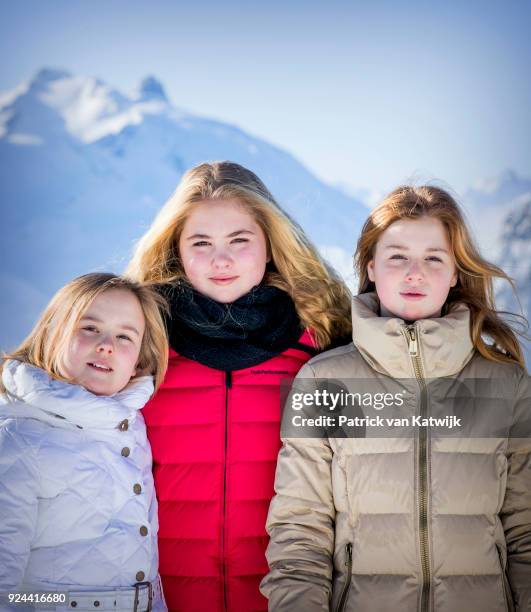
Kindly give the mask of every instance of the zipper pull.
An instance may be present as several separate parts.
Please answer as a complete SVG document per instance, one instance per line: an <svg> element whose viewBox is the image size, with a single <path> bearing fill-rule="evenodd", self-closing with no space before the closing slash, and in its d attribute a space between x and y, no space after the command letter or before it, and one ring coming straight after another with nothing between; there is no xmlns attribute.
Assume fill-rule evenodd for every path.
<svg viewBox="0 0 531 612"><path fill-rule="evenodd" d="M407 329L409 336L409 352L410 356L417 356L418 352L417 342L415 328L413 327L409 327L411 328L407 328Z"/></svg>
<svg viewBox="0 0 531 612"><path fill-rule="evenodd" d="M232 388L232 372L230 371L226 371L225 374L225 384L227 388Z"/></svg>
<svg viewBox="0 0 531 612"><path fill-rule="evenodd" d="M349 568L352 564L352 543L347 543L345 547L346 554L346 558L345 565Z"/></svg>

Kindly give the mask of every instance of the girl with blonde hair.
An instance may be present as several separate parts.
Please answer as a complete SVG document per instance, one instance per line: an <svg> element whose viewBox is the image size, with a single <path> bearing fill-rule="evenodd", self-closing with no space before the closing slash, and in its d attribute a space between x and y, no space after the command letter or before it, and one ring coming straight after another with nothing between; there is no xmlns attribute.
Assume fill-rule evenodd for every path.
<svg viewBox="0 0 531 612"><path fill-rule="evenodd" d="M143 411L154 456L154 475L159 501L161 573L169 610L241 612L267 610L267 603L257 588L267 570L265 520L273 489L275 462L279 447L280 387L282 379L290 381L310 356L350 335L350 295L342 280L329 268L295 222L278 205L261 180L252 171L228 161L202 164L186 172L177 188L138 245L127 273L137 280L156 284L170 303L169 333L170 353L168 373L160 391Z"/></svg>
<svg viewBox="0 0 531 612"><path fill-rule="evenodd" d="M166 372L168 343L161 311L165 301L151 288L109 273L93 273L76 278L57 292L32 331L19 348L4 357L0 369L0 590L4 596L3 606L17 611L24 602L48 609L111 609L121 612L166 611L158 574L157 507L151 469L151 453L140 409L160 385Z"/></svg>
<svg viewBox="0 0 531 612"><path fill-rule="evenodd" d="M271 538L267 554L270 570L261 587L273 612L357 611L494 612L531 611L531 386L523 362L522 350L513 330L494 308L493 278L509 279L503 271L480 257L457 204L447 192L434 186L402 186L395 190L368 216L355 251L360 293L352 300L353 343L315 357L301 370L294 385L310 390L323 378L354 391L395 390L403 397L388 409L389 430L376 426L342 431L343 438L330 431L321 437L284 435L267 527ZM362 419L385 414L364 405ZM457 429L445 428L450 414Z"/></svg>

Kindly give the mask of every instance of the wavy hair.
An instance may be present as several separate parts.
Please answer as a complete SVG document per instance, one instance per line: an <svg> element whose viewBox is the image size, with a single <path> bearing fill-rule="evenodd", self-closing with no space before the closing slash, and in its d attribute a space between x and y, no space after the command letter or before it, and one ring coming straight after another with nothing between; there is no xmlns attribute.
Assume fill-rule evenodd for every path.
<svg viewBox="0 0 531 612"><path fill-rule="evenodd" d="M155 391L163 381L168 361L168 342L162 312L167 306L163 298L152 288L120 276L103 273L90 273L76 278L60 289L53 297L31 332L14 352L4 354L0 370L0 391L5 392L1 379L5 359L14 359L43 369L50 377L67 382L71 382L62 375L60 364L77 325L81 318L95 298L111 288L129 291L137 297L145 318L145 329L141 344L137 368L154 376Z"/></svg>
<svg viewBox="0 0 531 612"><path fill-rule="evenodd" d="M455 286L451 288L442 313L449 312L456 303L464 303L469 307L471 316L471 336L474 347L483 356L492 361L517 363L525 368L522 348L512 327L503 319L502 315L518 316L525 326L525 317L495 310L493 279L498 278L508 281L514 289L514 282L502 269L484 259L476 247L459 206L449 193L435 186L413 186L403 185L395 189L374 209L365 223L358 241L355 256L355 266L359 279L359 293L375 291L375 284L368 279L367 264L373 259L376 245L382 233L394 222L401 219L418 219L425 216L439 219L445 226L455 260L458 281ZM493 340L492 345L486 338Z"/></svg>
<svg viewBox="0 0 531 612"><path fill-rule="evenodd" d="M186 278L179 254L179 241L185 222L196 204L208 200L237 200L256 221L265 235L271 260L267 265L264 282L287 292L293 300L299 317L305 326L312 329L319 348L325 348L335 340L349 336L351 331L350 305L351 297L349 290L333 269L323 260L297 223L279 206L263 183L254 173L240 165L229 161L200 164L185 173L176 190L160 211L151 226L138 243L132 259L126 271L127 275L141 282L170 283Z"/></svg>

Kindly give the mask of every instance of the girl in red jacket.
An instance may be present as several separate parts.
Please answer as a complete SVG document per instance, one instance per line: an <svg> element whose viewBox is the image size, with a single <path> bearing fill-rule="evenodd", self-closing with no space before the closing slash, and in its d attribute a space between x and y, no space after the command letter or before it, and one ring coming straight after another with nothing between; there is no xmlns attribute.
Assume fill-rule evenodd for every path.
<svg viewBox="0 0 531 612"><path fill-rule="evenodd" d="M316 352L347 339L350 333L350 295L344 284L324 262L298 226L282 211L260 179L248 169L231 162L204 163L188 171L139 244L127 273L138 280L157 283L170 303L171 317L169 323L170 358L166 378L155 398L143 409L153 453L155 482L159 505L160 570L169 609L174 612L266 612L268 603L259 591L259 583L267 571L265 522L273 488L276 460L279 448L280 384L283 378L288 385L303 364Z"/></svg>

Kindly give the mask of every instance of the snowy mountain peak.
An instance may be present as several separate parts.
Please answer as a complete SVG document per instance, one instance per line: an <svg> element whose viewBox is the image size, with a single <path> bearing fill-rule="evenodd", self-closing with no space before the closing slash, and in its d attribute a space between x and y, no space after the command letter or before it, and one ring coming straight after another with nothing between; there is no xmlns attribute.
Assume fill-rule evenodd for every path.
<svg viewBox="0 0 531 612"><path fill-rule="evenodd" d="M486 256L491 259L495 259L501 256L500 249L500 222L508 213L514 207L527 198L531 197L531 178L524 177L511 169L507 169L502 172L490 178L483 180L465 192L463 201L470 219L474 220L473 229L479 240L481 248Z"/></svg>
<svg viewBox="0 0 531 612"><path fill-rule="evenodd" d="M521 176L511 169L507 169L492 178L482 180L476 183L474 187L466 193L466 199L473 204L479 203L483 206L497 206L510 204L517 196L523 193L531 191L531 179Z"/></svg>
<svg viewBox="0 0 531 612"><path fill-rule="evenodd" d="M141 82L139 90L139 99L143 101L154 100L158 100L168 102L168 99L164 88L161 82L153 76L146 76Z"/></svg>
<svg viewBox="0 0 531 612"><path fill-rule="evenodd" d="M494 176L477 180L473 186L474 190L487 194L493 194L505 185L518 180L516 173L510 169L506 169Z"/></svg>
<svg viewBox="0 0 531 612"><path fill-rule="evenodd" d="M509 168L506 168L505 170L498 174L497 178L496 176L498 187L507 184L517 182L521 179L516 172Z"/></svg>
<svg viewBox="0 0 531 612"><path fill-rule="evenodd" d="M65 70L45 67L37 72L35 76L32 80L32 85L41 86L46 86L51 82L72 77L71 73Z"/></svg>
<svg viewBox="0 0 531 612"><path fill-rule="evenodd" d="M72 78L72 74L62 69L44 68L37 72L31 80L21 83L11 90L0 92L0 109L10 106L16 103L18 99L29 93L29 97L38 98L44 92L48 91L55 84L60 81Z"/></svg>
<svg viewBox="0 0 531 612"><path fill-rule="evenodd" d="M6 138L13 143L13 137L18 144L34 144L37 140L42 143L51 140L65 130L75 140L85 143L90 143L110 135L120 133L127 125L137 125L141 123L145 114L161 112L168 107L163 87L153 77L143 80L143 99L134 101L99 79L93 77L73 75L66 71L46 68L39 71L27 88L11 92L0 97L0 138Z"/></svg>
<svg viewBox="0 0 531 612"><path fill-rule="evenodd" d="M497 295L497 303L499 308L512 312L523 313L529 320L531 311L531 194L527 198L523 197L519 203L511 209L505 219L501 238L502 244L501 254L499 261L502 267L516 283L517 296L507 284L503 284ZM531 364L531 344L528 340L523 343L526 350L528 369Z"/></svg>
<svg viewBox="0 0 531 612"><path fill-rule="evenodd" d="M531 243L531 196L525 195L514 209L510 211L505 220L502 236L502 239L508 249L513 248L515 240L520 240L525 243L528 250ZM531 258L527 257L523 260L529 264Z"/></svg>

